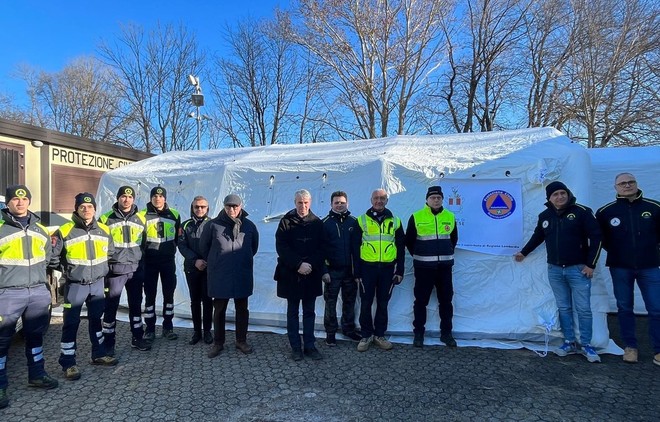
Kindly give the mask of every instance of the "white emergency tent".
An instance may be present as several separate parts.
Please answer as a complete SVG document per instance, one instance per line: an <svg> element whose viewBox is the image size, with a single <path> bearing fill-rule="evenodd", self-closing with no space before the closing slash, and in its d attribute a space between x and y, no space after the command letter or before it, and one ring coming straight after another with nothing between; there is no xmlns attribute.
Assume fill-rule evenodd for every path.
<svg viewBox="0 0 660 422"><path fill-rule="evenodd" d="M614 186L614 177L623 172L629 172L633 174L638 182L638 187L642 190L645 197L653 199L660 200L660 146L645 147L600 148L587 150L592 163L592 200L591 205L594 211L615 199L616 194ZM594 277L597 281L603 283L607 288L609 295L609 312L617 312L609 271L605 265L607 254L604 250ZM637 286L635 283L635 313L646 314L643 299Z"/></svg>
<svg viewBox="0 0 660 422"><path fill-rule="evenodd" d="M100 213L109 210L121 185L130 184L138 189L136 204L142 208L149 200L150 188L159 185L166 187L168 204L181 212L183 219L188 218L193 196L202 195L209 199L212 217L221 209L223 196L233 192L243 197L245 209L258 227L262 241L255 262L255 293L250 299L251 327L281 332L286 320L285 301L276 297L273 276L276 260L274 236L280 218L293 207L293 193L302 187L313 193L312 211L322 218L328 211L331 191L340 190L348 192L351 213L358 215L369 209L371 191L382 186L390 195L388 207L406 223L411 213L423 206L428 186L438 184L445 188L453 181L517 179L522 187L522 201L517 210L523 213L524 240L528 239L546 202L544 186L552 180L561 180L569 186L580 202L589 202L592 188L590 158L585 150L552 127L488 133L435 136L401 136L371 140L204 151L170 152L108 172L101 179L97 200ZM458 249L454 272L454 333L460 345L473 344L507 348L519 347L542 348L546 339L558 343L561 337L554 299L546 278L545 249L542 245L522 263L515 263L511 256L493 255ZM411 258L407 255L405 280L394 291L389 310L389 333L395 341L409 342L412 331L413 278ZM592 305L594 312L594 346L612 352L620 351L609 339L605 312L609 309L605 285L595 283L592 290ZM179 267L175 311L177 315L189 314L188 292L179 255ZM429 306L427 326L427 343L433 343L438 331L437 301L433 297ZM322 331L324 302L321 298L317 301L317 330Z"/></svg>

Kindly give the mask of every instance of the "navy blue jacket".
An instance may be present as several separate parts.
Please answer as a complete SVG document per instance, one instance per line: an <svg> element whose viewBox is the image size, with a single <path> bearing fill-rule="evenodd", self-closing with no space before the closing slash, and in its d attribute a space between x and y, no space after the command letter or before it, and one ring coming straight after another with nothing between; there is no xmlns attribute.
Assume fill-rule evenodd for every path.
<svg viewBox="0 0 660 422"><path fill-rule="evenodd" d="M603 233L603 245L607 252L606 266L633 269L646 269L660 266L660 202L644 198L641 189L637 197L631 202L627 198L619 197L614 201L603 206L595 213Z"/></svg>
<svg viewBox="0 0 660 422"><path fill-rule="evenodd" d="M555 265L566 266L582 264L594 269L601 251L601 231L591 209L585 206L576 203L575 197L569 192L570 197L567 207L557 211L549 201L545 204L547 209L540 213L537 225L531 238L520 252L526 256L545 241L547 253L547 263Z"/></svg>
<svg viewBox="0 0 660 422"><path fill-rule="evenodd" d="M328 270L344 270L353 275L354 260L359 259L359 248L360 244L359 229L359 225L356 218L350 215L350 211L340 214L330 210L328 215L323 219L324 237L324 249L325 263Z"/></svg>
<svg viewBox="0 0 660 422"><path fill-rule="evenodd" d="M213 298L227 299L232 298L247 298L253 294L254 281L253 270L253 257L257 253L259 244L259 236L256 226L247 218L248 213L242 209L238 219L241 223L239 228L223 209L217 217L206 223L200 239L200 252L207 262L208 280L208 295Z"/></svg>

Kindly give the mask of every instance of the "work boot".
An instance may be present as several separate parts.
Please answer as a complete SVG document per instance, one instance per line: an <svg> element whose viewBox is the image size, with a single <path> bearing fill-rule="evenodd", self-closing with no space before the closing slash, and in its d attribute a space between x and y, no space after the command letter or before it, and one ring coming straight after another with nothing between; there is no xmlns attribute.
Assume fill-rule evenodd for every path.
<svg viewBox="0 0 660 422"><path fill-rule="evenodd" d="M250 345L245 341L237 341L235 345L236 349L240 350L243 354L250 354L254 351L253 350L252 346Z"/></svg>
<svg viewBox="0 0 660 422"><path fill-rule="evenodd" d="M390 350L393 348L393 344L383 336L375 336L373 340L373 343L377 346L383 350Z"/></svg>
<svg viewBox="0 0 660 422"><path fill-rule="evenodd" d="M420 333L415 333L414 335L413 346L416 347L420 348L423 347L424 343L424 334Z"/></svg>
<svg viewBox="0 0 660 422"><path fill-rule="evenodd" d="M637 363L638 361L638 351L636 348L626 347L624 351L623 360L624 362L631 363Z"/></svg>
<svg viewBox="0 0 660 422"><path fill-rule="evenodd" d="M162 337L165 339L170 340L174 340L178 339L178 334L174 333L173 330L163 330L162 333Z"/></svg>
<svg viewBox="0 0 660 422"><path fill-rule="evenodd" d="M136 349L140 351L147 351L151 349L152 345L148 340L132 337L131 347Z"/></svg>
<svg viewBox="0 0 660 422"><path fill-rule="evenodd" d="M74 381L75 380L79 380L81 377L81 373L77 366L74 365L64 370L66 379Z"/></svg>
<svg viewBox="0 0 660 422"><path fill-rule="evenodd" d="M149 345L153 345L153 344L155 341L155 333L153 332L145 332L143 338Z"/></svg>
<svg viewBox="0 0 660 422"><path fill-rule="evenodd" d="M44 377L34 379L30 379L27 386L42 389L47 389L45 390L57 388L59 384L57 380L47 375L42 376Z"/></svg>
<svg viewBox="0 0 660 422"><path fill-rule="evenodd" d="M99 357L92 360L91 363L92 365L103 366L116 366L118 363L118 359L115 358L111 356L102 356L104 357Z"/></svg>
<svg viewBox="0 0 660 422"><path fill-rule="evenodd" d="M357 351L362 352L364 352L368 350L370 346L373 341L374 336L370 336L368 337L363 337L359 342L357 346Z"/></svg>
<svg viewBox="0 0 660 422"><path fill-rule="evenodd" d="M212 344L214 340L214 337L211 331L204 331L204 336L203 336L205 345L206 344Z"/></svg>
<svg viewBox="0 0 660 422"><path fill-rule="evenodd" d="M214 344L210 350L207 355L209 358L213 358L217 357L224 348L224 346L220 344Z"/></svg>
<svg viewBox="0 0 660 422"><path fill-rule="evenodd" d="M197 332L196 330L193 335L190 341L189 340L189 345L194 345L198 343L202 338L201 332Z"/></svg>

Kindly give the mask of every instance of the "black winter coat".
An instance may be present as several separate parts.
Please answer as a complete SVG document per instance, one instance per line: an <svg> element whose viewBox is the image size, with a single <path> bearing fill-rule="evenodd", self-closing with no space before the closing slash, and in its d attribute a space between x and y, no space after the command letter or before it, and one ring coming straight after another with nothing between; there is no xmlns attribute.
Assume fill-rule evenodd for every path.
<svg viewBox="0 0 660 422"><path fill-rule="evenodd" d="M323 240L324 236L323 222L310 211L308 215L301 219L295 208L286 214L280 221L276 234L276 249L278 257L274 278L277 282L277 296L283 298L298 299L310 299L322 295L322 284L321 277L325 273ZM303 262L309 263L312 267L312 272L305 276L298 274L298 269Z"/></svg>
<svg viewBox="0 0 660 422"><path fill-rule="evenodd" d="M235 222L222 210L218 216L206 223L200 239L200 249L202 256L207 260L208 295L213 298L227 299L232 298L246 298L252 295L254 286L253 265L253 257L257 253L259 244L259 236L256 226L247 218L248 213L242 210L238 218L241 222L239 230L235 231Z"/></svg>
<svg viewBox="0 0 660 422"><path fill-rule="evenodd" d="M199 271L195 266L195 262L199 259L205 260L200 249L199 245L201 234L206 224L212 219L206 216L202 219L194 217L191 218L182 223L182 229L177 244L179 251L184 258L184 273L194 273Z"/></svg>

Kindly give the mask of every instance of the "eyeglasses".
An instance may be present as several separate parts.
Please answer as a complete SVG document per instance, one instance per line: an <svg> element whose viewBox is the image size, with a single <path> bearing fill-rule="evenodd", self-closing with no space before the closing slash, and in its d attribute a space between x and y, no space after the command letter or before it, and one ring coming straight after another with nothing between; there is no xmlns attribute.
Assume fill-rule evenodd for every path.
<svg viewBox="0 0 660 422"><path fill-rule="evenodd" d="M200 205L195 205L194 208L197 209L204 209L208 208L208 206Z"/></svg>
<svg viewBox="0 0 660 422"><path fill-rule="evenodd" d="M616 185L620 187L631 186L635 185L637 182L634 180L630 181L623 181L616 184Z"/></svg>

